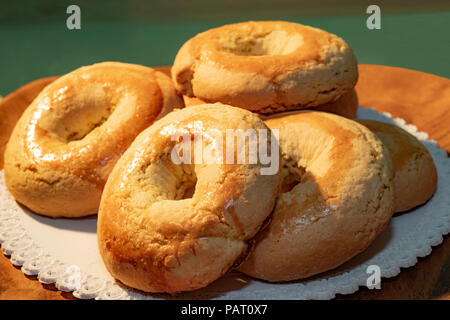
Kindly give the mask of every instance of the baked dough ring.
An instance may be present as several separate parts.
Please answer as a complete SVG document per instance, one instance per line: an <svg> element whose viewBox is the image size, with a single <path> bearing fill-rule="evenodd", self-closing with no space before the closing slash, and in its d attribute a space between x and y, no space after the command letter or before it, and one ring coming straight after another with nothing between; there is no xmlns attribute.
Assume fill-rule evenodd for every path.
<svg viewBox="0 0 450 320"><path fill-rule="evenodd" d="M424 203L432 196L436 189L437 185L437 171L432 158L425 146L416 138L404 130L399 127L394 125L372 120L357 120L362 124L367 127L376 134L381 141L385 144L391 156L395 173L394 181L395 197L395 212L401 212L409 210Z"/></svg>
<svg viewBox="0 0 450 320"><path fill-rule="evenodd" d="M175 59L172 71L172 77L177 89L187 96L194 96L206 102L220 102L247 109L254 112L268 114L280 111L308 108L334 101L354 87L358 76L356 59L350 47L340 38L322 30L298 24L280 21L254 21L227 25L209 30L199 34L187 41L180 49Z"/></svg>
<svg viewBox="0 0 450 320"><path fill-rule="evenodd" d="M312 110L316 111L320 111L332 113L348 118L352 119L356 117L358 106L358 99L356 91L353 89L349 92L344 94L335 101L311 108ZM204 104L205 102L195 97L191 97L183 95L184 102L186 107L195 105Z"/></svg>
<svg viewBox="0 0 450 320"><path fill-rule="evenodd" d="M46 87L25 111L14 128L5 152L5 179L7 187L15 199L39 214L55 217L79 217L97 212L103 187L109 174L117 160L140 132L173 108L184 106L181 97L177 95L168 77L147 67L129 64L108 62L80 68L58 79Z"/></svg>
<svg viewBox="0 0 450 320"><path fill-rule="evenodd" d="M393 174L392 163L387 150L378 138L367 128L354 121L328 113L309 111L303 111L271 118L265 122L271 129L279 128L280 147L284 160L284 184L287 188L279 196L269 226L255 237L256 242L253 251L238 269L251 276L269 281L287 281L305 278L335 268L365 249L385 227L389 222L394 209ZM292 188L294 181L300 182Z"/></svg>
<svg viewBox="0 0 450 320"><path fill-rule="evenodd" d="M245 255L249 242L259 229L273 208L281 180L280 170L274 175L260 175L261 164L173 164L170 154L176 142L171 140L171 135L184 132L200 134L213 144L205 130L211 128L225 135L225 129L268 129L258 116L245 110L224 105L216 104L195 106L172 112L139 135L114 168L106 184L99 211L98 230L99 249L108 270L116 278L127 285L148 292L177 292L197 289L205 286L217 279ZM182 199L184 191L196 183L192 198Z"/></svg>

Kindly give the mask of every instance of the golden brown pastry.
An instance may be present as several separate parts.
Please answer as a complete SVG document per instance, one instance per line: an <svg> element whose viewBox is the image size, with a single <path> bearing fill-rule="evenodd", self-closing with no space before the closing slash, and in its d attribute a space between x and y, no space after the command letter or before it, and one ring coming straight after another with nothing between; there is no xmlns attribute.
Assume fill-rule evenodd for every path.
<svg viewBox="0 0 450 320"><path fill-rule="evenodd" d="M25 111L15 127L6 148L4 169L6 185L15 199L37 213L54 217L79 217L97 212L104 184L115 163L139 133L155 121L175 108L184 106L181 97L177 95L169 77L143 66L113 62L105 62L78 69L58 79L46 87Z"/></svg>
<svg viewBox="0 0 450 320"><path fill-rule="evenodd" d="M349 92L344 94L335 101L311 108L310 110L327 112L332 113L348 118L352 119L356 117L358 106L358 99L356 91L353 89ZM184 102L186 107L195 105L204 104L205 102L200 99L195 97L191 97L183 95ZM264 119L267 116L263 116Z"/></svg>
<svg viewBox="0 0 450 320"><path fill-rule="evenodd" d="M246 110L218 104L195 106L172 112L140 134L121 158L113 170L106 184L102 197L98 219L98 243L103 260L110 273L126 285L148 292L165 292L172 293L197 289L207 285L225 273L247 253L249 242L272 211L281 181L278 156L275 174L261 174L263 166L259 160L253 164L248 160L241 164L220 163L216 162L192 164L186 163L176 164L172 158L172 151L179 142L178 134L187 135L187 142L198 133L207 146L219 146L218 139L213 138L212 132L220 133L224 138L227 130L269 130L258 116ZM185 191L195 185L195 190L191 198L184 198ZM270 149L271 139L258 141L258 146L264 144ZM223 141L223 149L230 147L228 141ZM238 148L238 153L249 146L247 141L244 148Z"/></svg>
<svg viewBox="0 0 450 320"><path fill-rule="evenodd" d="M335 268L367 248L389 222L394 210L393 170L390 157L386 148L370 130L356 122L333 114L311 111L304 111L287 114L275 115L265 122L272 129L279 129L280 147L284 161L284 186L279 196L269 225L255 237L255 247L243 264L239 266L239 270L253 277L270 281L285 281L301 279Z"/></svg>
<svg viewBox="0 0 450 320"><path fill-rule="evenodd" d="M4 97L3 101L0 97L0 169L3 169L3 158L6 145L13 130L16 123L24 111L45 86L54 81L58 77L47 77L33 81L23 86L5 97Z"/></svg>
<svg viewBox="0 0 450 320"><path fill-rule="evenodd" d="M248 22L232 24L208 30L188 40L180 49L175 59L172 70L172 78L177 89L185 95L198 98L207 102L220 102L247 109L254 112L265 114L289 110L302 109L321 105L335 101L354 87L358 77L356 60L351 49L341 38L322 30L294 23L279 21L252 21Z"/></svg>
<svg viewBox="0 0 450 320"><path fill-rule="evenodd" d="M335 101L311 108L310 110L317 111L327 112L331 113L351 119L354 119L356 116L358 108L358 99L356 91L353 89L346 93L345 93Z"/></svg>
<svg viewBox="0 0 450 320"><path fill-rule="evenodd" d="M357 120L362 124L375 133L378 137L386 146L391 156L395 173L394 181L395 197L395 212L403 212L411 209L426 202L435 192L437 185L437 171L432 158L428 151L422 143L412 135L397 126L390 124L372 120Z"/></svg>

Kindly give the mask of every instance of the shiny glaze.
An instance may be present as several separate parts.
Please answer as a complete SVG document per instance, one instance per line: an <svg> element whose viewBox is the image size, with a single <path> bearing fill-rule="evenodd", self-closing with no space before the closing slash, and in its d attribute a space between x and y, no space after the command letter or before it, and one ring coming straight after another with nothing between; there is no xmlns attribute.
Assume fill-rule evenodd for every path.
<svg viewBox="0 0 450 320"><path fill-rule="evenodd" d="M228 270L247 250L250 239L254 236L270 213L280 181L279 176L262 176L259 171L261 164L187 164L175 165L170 159L171 149L180 141L171 139L174 134L203 135L204 139L209 141L208 129L217 129L224 137L227 129L252 129L267 128L258 117L245 110L219 105L211 105L186 108L172 113L143 132L124 154L108 179L100 206L98 228L99 248L108 269L116 277L128 285L150 292L172 292L190 290L207 285ZM182 187L183 182L197 180L192 198L184 199L178 197L177 189ZM255 197L262 185L269 190L269 195L263 199ZM207 261L208 257L214 257L214 261ZM228 114L230 121L223 121Z"/></svg>
<svg viewBox="0 0 450 320"><path fill-rule="evenodd" d="M102 189L108 175L114 164L127 148L138 133L152 123L162 108L163 96L156 81L152 79L154 71L148 68L122 64L107 63L77 70L57 80L44 89L27 110L27 116L21 121L26 121L24 128L23 143L26 154L30 157L37 166L42 166L63 172L69 172L88 182ZM77 88L89 86L95 84L101 86L103 90L101 99L105 99L105 108L111 103L120 105L109 116L104 123L88 132L82 139L70 141L58 135L58 132L44 129L48 122L61 117L57 112L59 108L65 108L62 112L70 112L70 104L80 101ZM84 100L85 108L89 108L91 96L87 95ZM82 119L76 119L76 113L70 121L82 121ZM58 124L52 124L51 127L58 128ZM127 104L128 101L135 101L132 105ZM132 112L126 111L131 108Z"/></svg>

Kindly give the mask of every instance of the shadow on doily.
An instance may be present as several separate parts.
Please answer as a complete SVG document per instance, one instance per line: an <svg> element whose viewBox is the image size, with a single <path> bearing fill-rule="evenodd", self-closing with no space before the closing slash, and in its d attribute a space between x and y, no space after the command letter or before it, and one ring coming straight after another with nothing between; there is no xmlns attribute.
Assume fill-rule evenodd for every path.
<svg viewBox="0 0 450 320"><path fill-rule="evenodd" d="M56 228L79 232L92 233L96 233L97 225L97 215L90 215L85 217L79 218L54 218L48 217L41 215L35 213L22 204L18 203L23 212L30 218L42 224L48 225Z"/></svg>
<svg viewBox="0 0 450 320"><path fill-rule="evenodd" d="M206 287L192 292L182 293L174 295L164 294L151 294L136 290L130 288L118 281L115 283L123 288L152 299L173 300L217 299L232 292L237 292L243 289L248 285L263 284L269 283L265 281L251 278L237 271L233 270ZM279 283L270 283L273 286L279 285L284 286L288 284L306 284L318 280L325 279L350 271L358 266L366 264L385 248L388 244L392 236L392 229L389 224L368 248L345 263L337 268L306 279Z"/></svg>

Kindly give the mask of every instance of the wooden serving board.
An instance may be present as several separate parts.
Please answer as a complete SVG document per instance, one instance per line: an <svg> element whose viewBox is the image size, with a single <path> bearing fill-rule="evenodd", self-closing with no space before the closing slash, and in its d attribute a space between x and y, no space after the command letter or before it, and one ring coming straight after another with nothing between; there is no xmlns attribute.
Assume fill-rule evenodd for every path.
<svg viewBox="0 0 450 320"><path fill-rule="evenodd" d="M381 112L389 112L395 117L403 118L406 122L416 125L420 131L427 132L431 139L438 141L440 147L450 152L450 80L433 75L401 68L373 65L359 65L359 80L356 87L360 104L366 107L372 107ZM441 245L433 249L431 255L422 259L415 266L402 271L397 277L382 280L382 290L371 290L364 288L351 295L338 297L338 299L424 299L435 298L450 299L450 238L448 234ZM35 277L27 277L17 268L12 265L7 257L0 255L0 299L74 299L71 293L66 293L56 290L53 285L45 286L38 282ZM21 114L42 88L58 77L50 77L37 80L25 85L0 101L0 170L3 166L3 157L4 147L15 124ZM170 75L170 67L155 67L161 71Z"/></svg>

